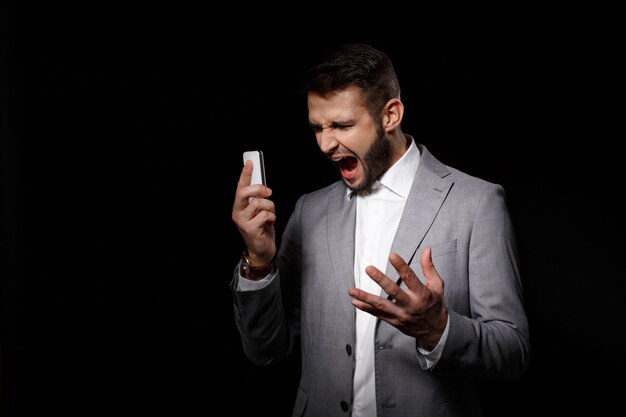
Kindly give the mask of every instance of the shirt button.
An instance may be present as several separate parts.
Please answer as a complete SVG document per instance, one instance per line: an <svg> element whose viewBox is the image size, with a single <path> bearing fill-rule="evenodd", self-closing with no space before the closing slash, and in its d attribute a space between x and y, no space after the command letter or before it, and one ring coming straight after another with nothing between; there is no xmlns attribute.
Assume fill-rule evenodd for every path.
<svg viewBox="0 0 626 417"><path fill-rule="evenodd" d="M351 348L350 344L346 344L345 349L346 347L346 351L349 357L350 355L351 357L352 352L352 348Z"/></svg>
<svg viewBox="0 0 626 417"><path fill-rule="evenodd" d="M347 412L349 410L349 406L347 402L346 401L342 401L340 402L340 406L342 410L342 411Z"/></svg>
<svg viewBox="0 0 626 417"><path fill-rule="evenodd" d="M362 354L361 353L357 353L356 355L356 359L359 360L363 359L362 358Z"/></svg>

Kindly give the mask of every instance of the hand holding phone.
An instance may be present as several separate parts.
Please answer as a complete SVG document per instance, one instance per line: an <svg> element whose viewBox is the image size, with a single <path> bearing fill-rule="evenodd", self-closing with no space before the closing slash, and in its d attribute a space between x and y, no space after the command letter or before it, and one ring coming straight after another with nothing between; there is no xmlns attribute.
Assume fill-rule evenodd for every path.
<svg viewBox="0 0 626 417"><path fill-rule="evenodd" d="M263 152L261 151L255 150L253 151L245 151L243 154L243 162L245 166L246 160L252 160L253 166L251 181L251 185L256 184L261 184L266 185L265 169L264 165Z"/></svg>

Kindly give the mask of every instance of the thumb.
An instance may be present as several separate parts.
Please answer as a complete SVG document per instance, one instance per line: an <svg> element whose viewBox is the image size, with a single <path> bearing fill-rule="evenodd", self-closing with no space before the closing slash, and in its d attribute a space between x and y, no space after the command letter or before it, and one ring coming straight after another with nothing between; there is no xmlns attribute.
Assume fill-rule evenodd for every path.
<svg viewBox="0 0 626 417"><path fill-rule="evenodd" d="M439 294L443 294L444 283L437 271L432 261L432 257L431 248L425 248L420 257L420 264L424 275L426 279L426 287L432 291Z"/></svg>

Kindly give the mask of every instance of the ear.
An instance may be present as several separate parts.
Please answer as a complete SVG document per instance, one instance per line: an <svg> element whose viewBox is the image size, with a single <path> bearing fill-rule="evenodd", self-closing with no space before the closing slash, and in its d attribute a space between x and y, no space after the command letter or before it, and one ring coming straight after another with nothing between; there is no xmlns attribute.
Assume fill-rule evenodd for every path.
<svg viewBox="0 0 626 417"><path fill-rule="evenodd" d="M383 129L387 132L391 131L395 129L400 126L403 117L404 109L404 105L398 98L393 98L388 101L383 110L382 119Z"/></svg>

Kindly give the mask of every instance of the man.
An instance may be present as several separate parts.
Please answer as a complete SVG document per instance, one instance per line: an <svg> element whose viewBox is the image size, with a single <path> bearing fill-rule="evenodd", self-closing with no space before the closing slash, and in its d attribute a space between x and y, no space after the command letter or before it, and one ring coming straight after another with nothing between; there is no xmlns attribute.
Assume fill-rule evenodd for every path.
<svg viewBox="0 0 626 417"><path fill-rule="evenodd" d="M473 384L474 378L518 378L528 366L530 346L514 237L502 187L465 174L438 161L428 150L400 129L404 113L399 84L391 61L383 52L364 44L350 44L338 49L310 71L307 87L308 120L322 152L335 162L343 180L300 197L282 235L281 248L277 250L274 224L276 217L269 187L250 184L252 164L245 164L238 183L232 215L247 248L235 270L232 285L235 304L235 317L246 355L256 364L266 364L287 357L299 340L302 358L301 377L293 416L467 416L482 415Z"/></svg>

